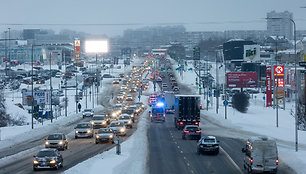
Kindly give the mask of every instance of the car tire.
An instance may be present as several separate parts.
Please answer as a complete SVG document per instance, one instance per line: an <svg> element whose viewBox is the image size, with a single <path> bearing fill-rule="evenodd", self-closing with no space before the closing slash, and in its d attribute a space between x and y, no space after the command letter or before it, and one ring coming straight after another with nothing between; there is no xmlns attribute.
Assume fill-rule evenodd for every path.
<svg viewBox="0 0 306 174"><path fill-rule="evenodd" d="M37 171L38 169L35 167L33 167L33 171Z"/></svg>
<svg viewBox="0 0 306 174"><path fill-rule="evenodd" d="M132 129L133 127L131 124L130 128Z"/></svg>
<svg viewBox="0 0 306 174"><path fill-rule="evenodd" d="M219 154L219 150L215 152L215 155L218 155Z"/></svg>
<svg viewBox="0 0 306 174"><path fill-rule="evenodd" d="M98 144L98 141L95 141L95 144Z"/></svg>

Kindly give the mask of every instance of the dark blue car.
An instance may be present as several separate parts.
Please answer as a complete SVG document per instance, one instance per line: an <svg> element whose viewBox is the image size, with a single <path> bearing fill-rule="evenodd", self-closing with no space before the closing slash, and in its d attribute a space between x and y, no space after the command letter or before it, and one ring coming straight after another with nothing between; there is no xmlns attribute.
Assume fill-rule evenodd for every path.
<svg viewBox="0 0 306 174"><path fill-rule="evenodd" d="M216 154L220 153L219 152L219 141L217 141L216 137L212 136L206 136L208 137L203 137L198 141L197 146L197 152L199 155L203 153L208 153L208 152Z"/></svg>

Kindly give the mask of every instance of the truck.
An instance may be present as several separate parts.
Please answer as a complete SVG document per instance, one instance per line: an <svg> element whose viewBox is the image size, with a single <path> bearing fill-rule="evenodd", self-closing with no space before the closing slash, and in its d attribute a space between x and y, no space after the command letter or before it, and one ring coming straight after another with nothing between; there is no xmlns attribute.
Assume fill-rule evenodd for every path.
<svg viewBox="0 0 306 174"><path fill-rule="evenodd" d="M165 122L165 116L166 116L165 112L164 103L160 102L156 103L158 104L152 106L152 111L149 111L150 117L151 122L156 121L160 121Z"/></svg>
<svg viewBox="0 0 306 174"><path fill-rule="evenodd" d="M165 91L164 95L165 97L165 110L166 114L174 114L174 113L175 109L174 111L175 96L174 92L170 91Z"/></svg>
<svg viewBox="0 0 306 174"><path fill-rule="evenodd" d="M175 127L181 130L186 126L184 125L199 125L200 119L200 96L198 95L175 95L175 99L174 110L175 108L174 121Z"/></svg>

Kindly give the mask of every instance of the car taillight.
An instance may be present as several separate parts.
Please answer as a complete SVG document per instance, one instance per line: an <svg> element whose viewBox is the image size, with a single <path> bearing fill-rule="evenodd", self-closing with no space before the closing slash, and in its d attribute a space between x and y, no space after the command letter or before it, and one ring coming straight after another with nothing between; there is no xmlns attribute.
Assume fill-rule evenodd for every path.
<svg viewBox="0 0 306 174"><path fill-rule="evenodd" d="M180 122L180 125L183 125L183 122Z"/></svg>
<svg viewBox="0 0 306 174"><path fill-rule="evenodd" d="M184 133L189 133L190 131L185 130Z"/></svg>
<svg viewBox="0 0 306 174"><path fill-rule="evenodd" d="M279 161L277 157L276 162L276 164L277 166Z"/></svg>
<svg viewBox="0 0 306 174"><path fill-rule="evenodd" d="M253 159L252 157L250 161L251 165L253 164Z"/></svg>
<svg viewBox="0 0 306 174"><path fill-rule="evenodd" d="M195 132L197 133L201 133L201 131L199 130L197 131Z"/></svg>
<svg viewBox="0 0 306 174"><path fill-rule="evenodd" d="M195 125L198 125L200 123L196 122L195 121Z"/></svg>

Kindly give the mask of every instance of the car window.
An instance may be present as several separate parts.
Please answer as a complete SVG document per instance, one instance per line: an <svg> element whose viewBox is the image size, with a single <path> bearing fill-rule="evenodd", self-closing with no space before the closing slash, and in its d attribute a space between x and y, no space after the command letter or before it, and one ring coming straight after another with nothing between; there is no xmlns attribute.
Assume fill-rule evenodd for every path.
<svg viewBox="0 0 306 174"><path fill-rule="evenodd" d="M215 143L215 139L211 139L207 138L205 139L203 139L202 142L205 143Z"/></svg>
<svg viewBox="0 0 306 174"><path fill-rule="evenodd" d="M90 109L85 109L84 112L92 112L92 110Z"/></svg>
<svg viewBox="0 0 306 174"><path fill-rule="evenodd" d="M130 119L130 117L128 116L121 116L120 115L119 120L126 119Z"/></svg>
<svg viewBox="0 0 306 174"><path fill-rule="evenodd" d="M62 139L62 135L58 134L51 134L53 135L49 135L47 139L50 140L61 140Z"/></svg>
<svg viewBox="0 0 306 174"><path fill-rule="evenodd" d="M91 128L91 126L88 122L88 125L87 123L85 124L78 124L76 128Z"/></svg>
<svg viewBox="0 0 306 174"><path fill-rule="evenodd" d="M99 129L98 131L99 135L101 133L113 133L112 129Z"/></svg>
<svg viewBox="0 0 306 174"><path fill-rule="evenodd" d="M99 116L97 117L93 117L93 120L104 120L106 118L103 116Z"/></svg>
<svg viewBox="0 0 306 174"><path fill-rule="evenodd" d="M40 151L39 153L38 151L37 157L45 157L56 156L56 155L55 151Z"/></svg>
<svg viewBox="0 0 306 174"><path fill-rule="evenodd" d="M195 131L200 129L197 127L186 127L186 130Z"/></svg>
<svg viewBox="0 0 306 174"><path fill-rule="evenodd" d="M123 125L123 123L121 122L117 122L115 123L111 123L110 127L122 127Z"/></svg>

